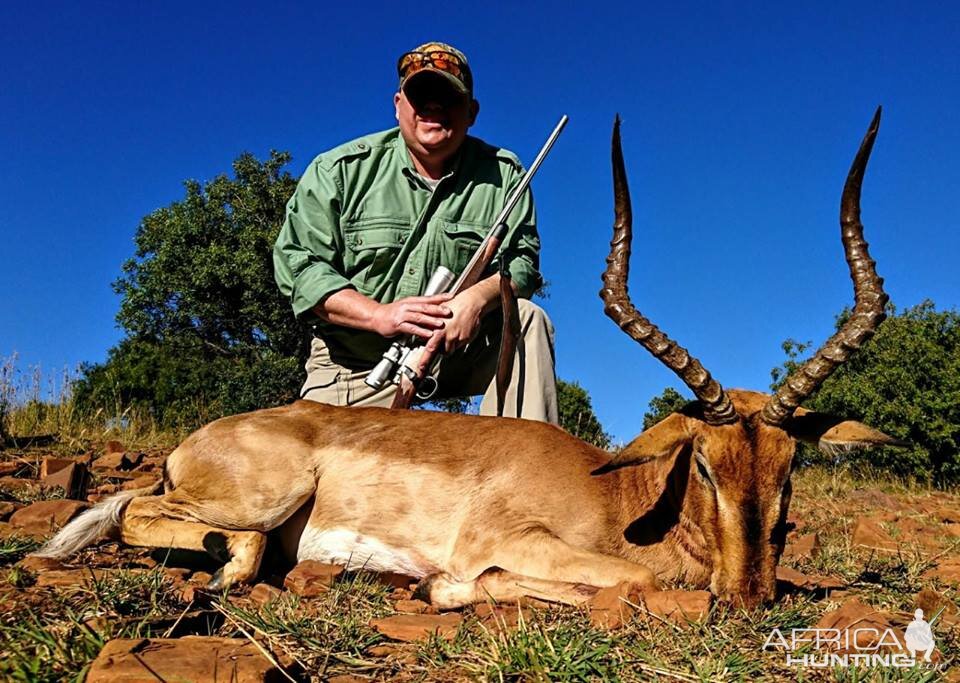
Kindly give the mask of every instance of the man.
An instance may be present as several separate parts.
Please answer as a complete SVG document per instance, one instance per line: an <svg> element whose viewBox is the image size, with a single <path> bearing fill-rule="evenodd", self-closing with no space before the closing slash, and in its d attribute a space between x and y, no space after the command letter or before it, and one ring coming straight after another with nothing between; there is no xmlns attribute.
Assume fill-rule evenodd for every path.
<svg viewBox="0 0 960 683"><path fill-rule="evenodd" d="M500 276L495 272L458 295L420 296L433 271L441 264L459 275L522 175L520 161L511 153L466 135L480 108L473 96L473 77L465 55L447 44L432 42L403 55L398 62L399 88L393 98L399 127L363 137L319 155L308 167L287 207L286 218L274 249L275 278L282 292L289 297L295 314L313 323L315 331L301 397L330 404L390 406L396 388L392 383L376 391L363 382L396 336L413 334L446 352L439 367L437 398L483 394L480 414L496 414L495 374L502 317L498 309ZM504 414L557 423L552 324L540 308L526 300L540 285L539 245L532 199L527 191L507 221L511 227L501 249L519 303L521 330Z"/></svg>

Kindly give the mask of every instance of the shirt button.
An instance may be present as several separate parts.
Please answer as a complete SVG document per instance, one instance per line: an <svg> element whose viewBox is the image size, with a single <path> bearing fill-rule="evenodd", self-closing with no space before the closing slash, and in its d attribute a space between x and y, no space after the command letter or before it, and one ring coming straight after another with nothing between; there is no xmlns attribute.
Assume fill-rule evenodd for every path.
<svg viewBox="0 0 960 683"><path fill-rule="evenodd" d="M363 241L362 238L357 238L356 243L358 245L362 245Z"/></svg>
<svg viewBox="0 0 960 683"><path fill-rule="evenodd" d="M415 270L414 268L410 268L408 271L408 272L410 275L414 275L416 271Z"/></svg>
<svg viewBox="0 0 960 683"><path fill-rule="evenodd" d="M357 148L360 150L364 150L368 147L367 146L365 143L361 142L357 144Z"/></svg>

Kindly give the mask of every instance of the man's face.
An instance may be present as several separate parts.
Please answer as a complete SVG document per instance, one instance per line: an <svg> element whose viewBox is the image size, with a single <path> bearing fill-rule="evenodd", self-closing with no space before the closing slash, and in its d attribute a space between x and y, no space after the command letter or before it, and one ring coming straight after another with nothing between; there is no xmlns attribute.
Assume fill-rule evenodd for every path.
<svg viewBox="0 0 960 683"><path fill-rule="evenodd" d="M394 101L400 129L407 146L417 158L434 162L446 161L457 151L465 138L469 127L474 123L479 106L477 102L458 92L444 77L431 73L422 73L411 79L402 90L395 95Z"/></svg>

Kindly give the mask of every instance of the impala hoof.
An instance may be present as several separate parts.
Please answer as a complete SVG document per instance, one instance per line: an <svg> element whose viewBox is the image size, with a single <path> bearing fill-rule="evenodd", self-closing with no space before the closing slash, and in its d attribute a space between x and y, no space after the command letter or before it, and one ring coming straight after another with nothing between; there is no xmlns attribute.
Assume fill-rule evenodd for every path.
<svg viewBox="0 0 960 683"><path fill-rule="evenodd" d="M214 574L208 583L205 585L205 589L209 591L222 591L226 586L223 568L219 568Z"/></svg>

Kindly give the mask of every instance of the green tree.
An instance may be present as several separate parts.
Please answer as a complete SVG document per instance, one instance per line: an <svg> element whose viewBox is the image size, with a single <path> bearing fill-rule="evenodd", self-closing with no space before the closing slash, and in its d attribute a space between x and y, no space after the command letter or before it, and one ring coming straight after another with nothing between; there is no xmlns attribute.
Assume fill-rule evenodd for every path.
<svg viewBox="0 0 960 683"><path fill-rule="evenodd" d="M295 397L306 349L304 330L294 322L288 305L273 282L271 248L297 180L281 169L291 160L288 153L274 152L263 162L246 153L234 160L232 178L222 174L206 184L187 180L185 198L144 217L135 235L136 255L125 263L113 289L122 297L117 320L128 336L110 351L106 363L86 366L74 392L81 405L108 409L113 415L132 405L147 407L163 425L192 425L216 416L286 402Z"/></svg>
<svg viewBox="0 0 960 683"><path fill-rule="evenodd" d="M927 301L899 313L891 306L889 315L872 340L836 371L804 405L809 408L860 420L891 435L912 442L912 449L881 448L842 456L856 463L867 464L902 475L911 475L943 484L960 481L960 314L954 310L938 312L932 302ZM775 390L800 363L811 345L788 339L782 345L787 358L783 365L771 371ZM820 462L826 457L811 448L804 448L801 453L804 462ZM848 318L850 312L846 309L836 319L838 329Z"/></svg>
<svg viewBox="0 0 960 683"><path fill-rule="evenodd" d="M610 444L611 438L603 429L601 424L593 411L592 402L587 391L576 382L567 382L558 378L557 387L560 426L573 435L598 447L606 449Z"/></svg>
<svg viewBox="0 0 960 683"><path fill-rule="evenodd" d="M650 428L671 414L678 411L691 402L690 399L684 397L676 390L671 387L666 387L661 394L652 398L649 403L647 412L645 412L643 419L643 430Z"/></svg>

